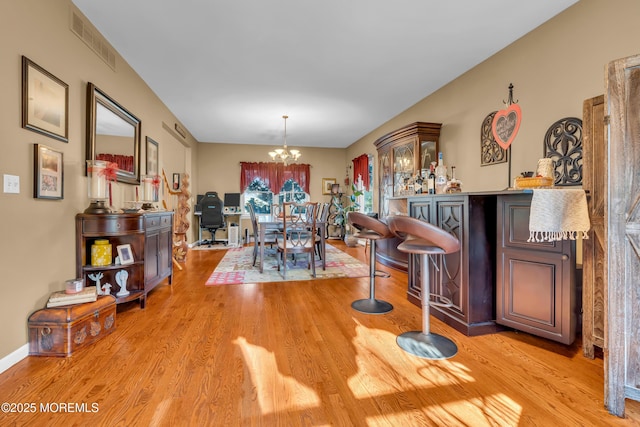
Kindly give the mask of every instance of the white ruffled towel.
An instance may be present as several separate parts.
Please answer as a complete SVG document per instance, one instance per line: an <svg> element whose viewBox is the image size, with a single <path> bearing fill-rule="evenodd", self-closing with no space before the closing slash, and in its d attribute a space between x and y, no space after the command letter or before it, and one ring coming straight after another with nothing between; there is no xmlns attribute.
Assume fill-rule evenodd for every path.
<svg viewBox="0 0 640 427"><path fill-rule="evenodd" d="M576 240L579 236L587 240L590 224L585 191L581 189L551 188L553 189L534 189L531 205L529 227L530 233L529 242L557 241L565 239Z"/></svg>

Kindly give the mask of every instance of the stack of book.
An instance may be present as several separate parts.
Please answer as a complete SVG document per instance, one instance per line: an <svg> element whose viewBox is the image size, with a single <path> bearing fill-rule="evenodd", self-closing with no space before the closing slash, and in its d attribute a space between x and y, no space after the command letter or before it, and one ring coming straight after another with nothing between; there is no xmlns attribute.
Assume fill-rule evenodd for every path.
<svg viewBox="0 0 640 427"><path fill-rule="evenodd" d="M47 308L91 302L97 301L97 292L95 286L90 286L77 293L73 294L68 294L64 291L58 291L51 294L46 306Z"/></svg>

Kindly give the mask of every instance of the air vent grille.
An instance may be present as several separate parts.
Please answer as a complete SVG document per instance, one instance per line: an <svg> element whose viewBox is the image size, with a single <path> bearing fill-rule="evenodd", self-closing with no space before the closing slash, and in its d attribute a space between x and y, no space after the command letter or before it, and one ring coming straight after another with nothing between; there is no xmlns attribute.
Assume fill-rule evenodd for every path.
<svg viewBox="0 0 640 427"><path fill-rule="evenodd" d="M88 20L82 16L71 6L70 23L70 30L76 35L88 46L111 68L115 71L116 69L116 55L115 51L106 41L96 29L92 26Z"/></svg>

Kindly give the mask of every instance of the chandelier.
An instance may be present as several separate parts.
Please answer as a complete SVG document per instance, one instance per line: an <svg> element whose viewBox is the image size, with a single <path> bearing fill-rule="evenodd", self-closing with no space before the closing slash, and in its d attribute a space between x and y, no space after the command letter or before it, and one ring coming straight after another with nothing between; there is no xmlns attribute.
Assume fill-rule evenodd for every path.
<svg viewBox="0 0 640 427"><path fill-rule="evenodd" d="M283 148L279 148L272 151L268 153L273 161L282 162L285 166L291 161L296 162L301 155L300 151L295 149L288 150L287 146L286 133L286 121L288 117L287 115L283 115L284 123L284 141Z"/></svg>

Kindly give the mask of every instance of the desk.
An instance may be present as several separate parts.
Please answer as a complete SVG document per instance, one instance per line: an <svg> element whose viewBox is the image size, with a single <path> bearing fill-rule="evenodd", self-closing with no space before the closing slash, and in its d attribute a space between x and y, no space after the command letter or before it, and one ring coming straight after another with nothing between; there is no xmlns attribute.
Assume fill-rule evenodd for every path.
<svg viewBox="0 0 640 427"><path fill-rule="evenodd" d="M260 245L259 255L260 267L260 273L263 273L264 247L263 241L264 242L267 229L282 229L282 221L274 218L270 215L265 216L258 216L257 220L259 228L259 242L254 243ZM325 233L326 221L316 221L316 233L318 229L321 231L320 236L320 248L323 270L326 270L326 239Z"/></svg>
<svg viewBox="0 0 640 427"><path fill-rule="evenodd" d="M194 246L199 246L202 242L201 216L202 216L201 211L195 211L194 214L198 219L198 240L194 244ZM229 217L239 217L237 222L239 228L240 224L240 218L242 214L239 211L234 213L222 213L225 218L225 224L227 224ZM217 241L228 242L228 238L226 239L221 239ZM224 227L218 230L227 230L227 225ZM216 235L212 236L212 241L215 240L215 236ZM238 234L238 242L240 238Z"/></svg>

